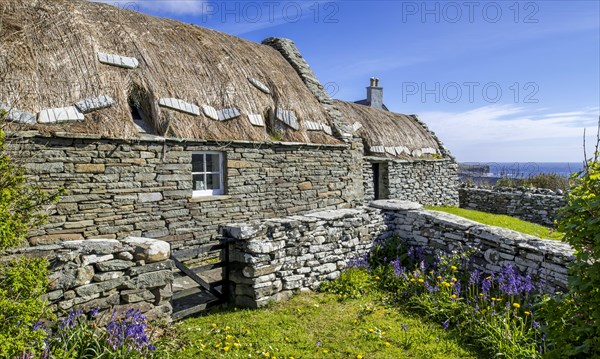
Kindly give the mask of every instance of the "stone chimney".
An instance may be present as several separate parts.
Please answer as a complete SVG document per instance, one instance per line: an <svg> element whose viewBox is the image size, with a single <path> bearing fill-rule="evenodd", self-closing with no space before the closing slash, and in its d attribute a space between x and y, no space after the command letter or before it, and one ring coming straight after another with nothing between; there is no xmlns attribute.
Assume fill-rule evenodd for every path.
<svg viewBox="0 0 600 359"><path fill-rule="evenodd" d="M379 109L383 109L383 88L379 86L379 79L374 77L370 78L370 85L367 89L367 100L371 107Z"/></svg>

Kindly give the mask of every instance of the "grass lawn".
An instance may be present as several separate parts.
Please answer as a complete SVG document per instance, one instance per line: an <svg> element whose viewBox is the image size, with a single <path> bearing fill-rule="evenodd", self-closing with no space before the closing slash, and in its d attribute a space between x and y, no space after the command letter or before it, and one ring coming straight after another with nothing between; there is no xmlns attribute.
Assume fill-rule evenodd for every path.
<svg viewBox="0 0 600 359"><path fill-rule="evenodd" d="M339 302L334 294L310 293L297 295L288 301L274 304L266 308L255 310L240 310L212 313L206 316L186 320L175 327L174 331L183 347L172 356L178 358L335 358L475 358L479 357L456 340L457 332L450 330L446 331L438 324L429 323L416 316L403 313L397 308L383 305L383 300L375 295Z"/></svg>
<svg viewBox="0 0 600 359"><path fill-rule="evenodd" d="M543 226L525 221L505 215L492 214L478 211L465 209L454 207L436 207L428 206L427 209L445 212L460 216L483 224L501 227L517 231L526 234L532 235L540 238L558 240L562 240L563 237L563 233L557 231Z"/></svg>

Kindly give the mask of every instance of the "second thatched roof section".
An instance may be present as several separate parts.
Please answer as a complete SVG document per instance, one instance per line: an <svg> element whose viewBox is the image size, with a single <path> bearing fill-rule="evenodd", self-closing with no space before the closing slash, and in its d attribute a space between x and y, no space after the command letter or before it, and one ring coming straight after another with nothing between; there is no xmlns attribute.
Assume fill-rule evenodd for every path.
<svg viewBox="0 0 600 359"><path fill-rule="evenodd" d="M345 120L353 126L358 136L362 137L366 153L370 155L392 157L404 159L425 158L439 158L448 156L449 154L432 131L414 115L404 115L345 101L335 100L335 105L341 112Z"/></svg>
<svg viewBox="0 0 600 359"><path fill-rule="evenodd" d="M290 64L273 48L207 29L170 20L158 18L104 4L77 0L3 0L0 5L0 105L36 115L38 119L25 116L23 122L34 121L33 127L43 131L64 131L95 134L124 138L136 137L139 132L133 120L131 107L138 109L150 131L156 134L174 137L221 140L244 140L263 141L278 140L311 143L335 143L340 142L329 134L329 120L322 106L301 80ZM87 113L64 110L87 98L91 107L105 107L112 101L112 106ZM52 119L62 116L76 120L62 123L52 123ZM280 119L274 128L268 128L270 117Z"/></svg>

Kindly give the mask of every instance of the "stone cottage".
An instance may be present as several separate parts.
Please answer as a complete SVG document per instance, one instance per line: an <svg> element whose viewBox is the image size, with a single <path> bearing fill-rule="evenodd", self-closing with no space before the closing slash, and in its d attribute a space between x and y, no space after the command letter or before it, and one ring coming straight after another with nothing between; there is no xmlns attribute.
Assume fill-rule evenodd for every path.
<svg viewBox="0 0 600 359"><path fill-rule="evenodd" d="M63 186L68 192L51 211L48 224L31 232L30 244L35 245L67 240L140 236L167 240L184 261L199 254L192 249L217 238L219 224L285 216L328 208L353 208L375 198L409 199L426 204L458 204L455 161L434 134L415 115L402 115L387 111L382 102L382 90L374 80L368 88L369 101L359 104L331 99L291 40L270 38L258 44L209 29L120 9L109 5L78 0L29 1L7 0L0 2L0 98L10 154L26 167L29 180L50 191Z"/></svg>

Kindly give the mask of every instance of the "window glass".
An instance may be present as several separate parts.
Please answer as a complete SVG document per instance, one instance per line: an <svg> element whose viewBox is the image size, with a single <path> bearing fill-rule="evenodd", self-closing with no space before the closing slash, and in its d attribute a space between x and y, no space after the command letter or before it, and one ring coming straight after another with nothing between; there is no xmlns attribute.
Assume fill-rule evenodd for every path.
<svg viewBox="0 0 600 359"><path fill-rule="evenodd" d="M192 157L192 172L203 172L205 171L204 166L204 159L205 155L203 154L193 154Z"/></svg>
<svg viewBox="0 0 600 359"><path fill-rule="evenodd" d="M206 171L209 172L219 172L220 170L220 160L219 162L220 155L218 154L207 154L206 157Z"/></svg>
<svg viewBox="0 0 600 359"><path fill-rule="evenodd" d="M201 196L220 195L224 193L223 176L223 170L222 166L223 158L223 153L207 152L205 153L196 153L192 154L192 170L193 192L193 196Z"/></svg>

